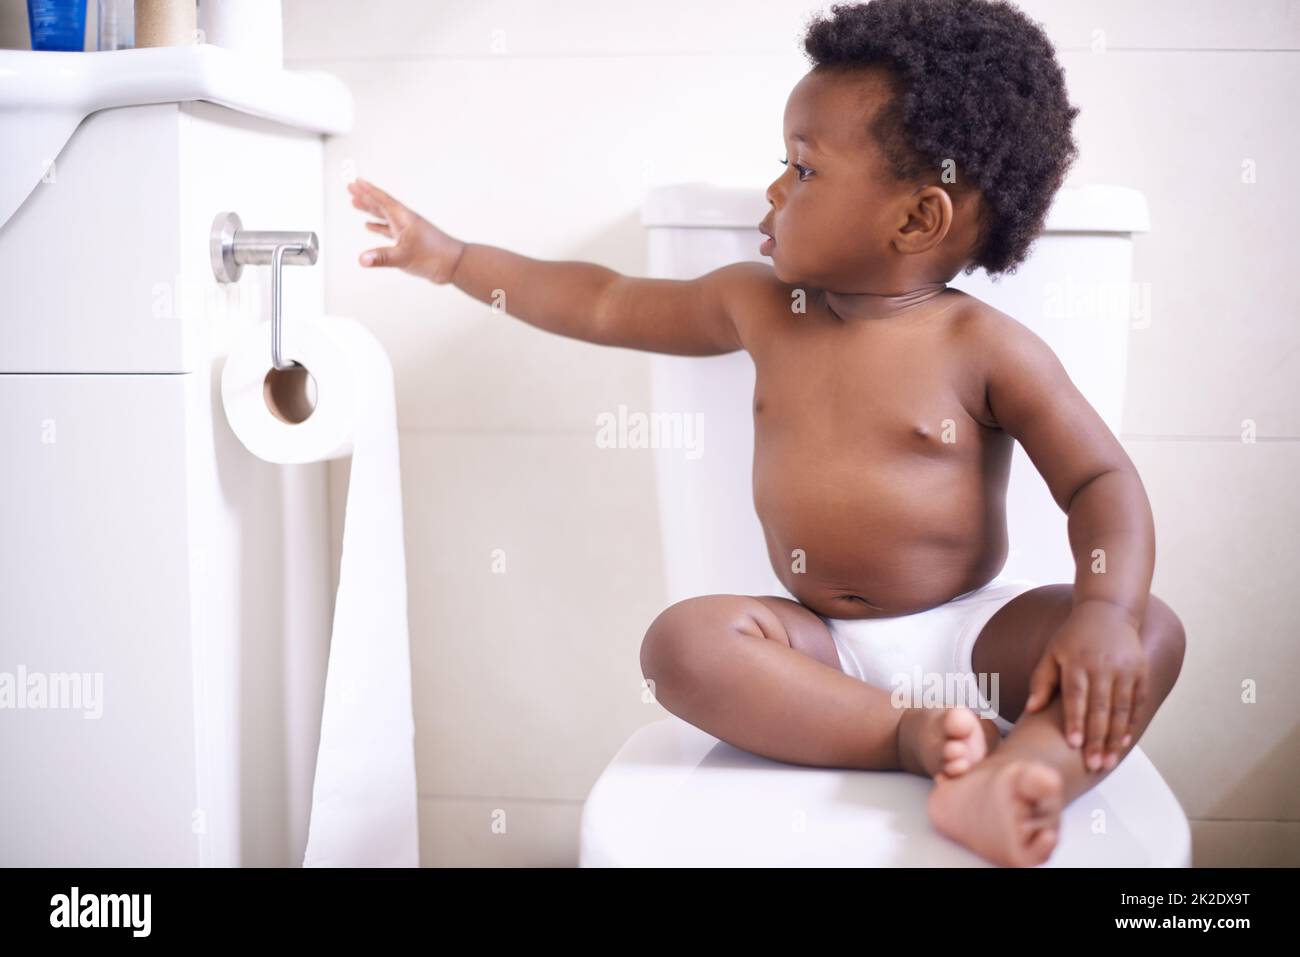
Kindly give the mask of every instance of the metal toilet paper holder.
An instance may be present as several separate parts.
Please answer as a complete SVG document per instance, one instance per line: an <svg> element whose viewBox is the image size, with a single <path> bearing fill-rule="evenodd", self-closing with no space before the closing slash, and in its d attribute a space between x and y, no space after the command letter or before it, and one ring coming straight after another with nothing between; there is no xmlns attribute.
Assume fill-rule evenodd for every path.
<svg viewBox="0 0 1300 957"><path fill-rule="evenodd" d="M219 283L232 283L239 280L244 265L271 265L272 332L272 364L279 371L300 367L296 362L283 363L281 355L282 307L281 282L281 267L287 264L313 265L317 262L319 247L316 233L309 231L261 231L244 229L239 216L233 212L221 212L214 220L210 236L210 255L214 276Z"/></svg>

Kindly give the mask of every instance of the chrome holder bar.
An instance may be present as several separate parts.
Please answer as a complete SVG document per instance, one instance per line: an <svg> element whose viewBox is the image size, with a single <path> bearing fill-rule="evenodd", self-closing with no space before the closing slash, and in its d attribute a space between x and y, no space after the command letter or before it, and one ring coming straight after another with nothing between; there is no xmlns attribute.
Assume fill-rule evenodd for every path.
<svg viewBox="0 0 1300 957"><path fill-rule="evenodd" d="M287 264L312 265L317 261L319 248L316 233L308 231L260 231L244 230L238 214L223 211L215 217L210 236L210 256L214 275L218 282L231 283L239 280L244 265L270 265L272 269L271 281L272 315L272 364L281 371L297 367L299 363L282 361L282 293L281 268Z"/></svg>

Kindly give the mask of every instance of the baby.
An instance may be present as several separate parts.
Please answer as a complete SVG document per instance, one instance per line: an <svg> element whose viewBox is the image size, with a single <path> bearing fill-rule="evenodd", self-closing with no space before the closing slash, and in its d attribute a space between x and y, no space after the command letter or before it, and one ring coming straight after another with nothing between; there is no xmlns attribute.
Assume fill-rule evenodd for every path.
<svg viewBox="0 0 1300 957"><path fill-rule="evenodd" d="M772 261L730 264L691 281L633 278L590 263L541 261L451 237L368 182L350 183L353 205L376 218L366 226L394 243L362 254L362 265L399 268L487 302L504 290L508 314L549 332L607 345L695 357L747 350L755 363L753 493L771 561L785 595L695 597L670 606L651 624L642 646L641 665L663 707L725 741L776 760L815 766L905 770L934 779L926 810L936 830L995 863L1019 866L1042 864L1056 847L1061 809L1108 774L1139 738L1180 673L1184 643L1182 624L1150 590L1154 558L1153 520L1143 485L1128 455L1043 341L1019 322L947 284L960 270L1005 273L1023 261L1076 152L1062 71L1042 30L1012 6L984 0L876 0L812 18L803 45L814 68L795 85L784 111L785 169L768 188L761 253ZM1013 441L1020 442L1064 511L1077 572L1072 586L1000 578L1007 554L1005 499ZM999 701L938 705L892 694L889 686L915 667L927 675L996 676Z"/></svg>

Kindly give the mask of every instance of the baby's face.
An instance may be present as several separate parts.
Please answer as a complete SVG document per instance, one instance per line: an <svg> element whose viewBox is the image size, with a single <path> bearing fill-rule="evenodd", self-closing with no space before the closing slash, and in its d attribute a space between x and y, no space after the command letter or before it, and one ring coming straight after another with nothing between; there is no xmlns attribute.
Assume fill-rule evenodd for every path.
<svg viewBox="0 0 1300 957"><path fill-rule="evenodd" d="M773 209L764 220L776 242L770 253L775 274L782 281L848 292L865 277L879 275L887 262L890 239L906 218L900 211L912 188L889 175L889 163L867 127L876 110L889 101L890 92L882 76L869 70L846 74L807 74L793 89L786 106L783 131L788 165L766 192Z"/></svg>

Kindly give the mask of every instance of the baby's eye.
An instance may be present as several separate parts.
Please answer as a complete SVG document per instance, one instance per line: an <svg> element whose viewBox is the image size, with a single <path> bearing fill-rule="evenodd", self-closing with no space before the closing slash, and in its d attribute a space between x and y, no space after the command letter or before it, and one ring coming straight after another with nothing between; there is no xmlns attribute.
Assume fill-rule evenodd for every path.
<svg viewBox="0 0 1300 957"><path fill-rule="evenodd" d="M803 181L805 172L811 173L811 170L796 163L795 165L800 181ZM789 165L788 158L780 159L780 162L784 165Z"/></svg>

